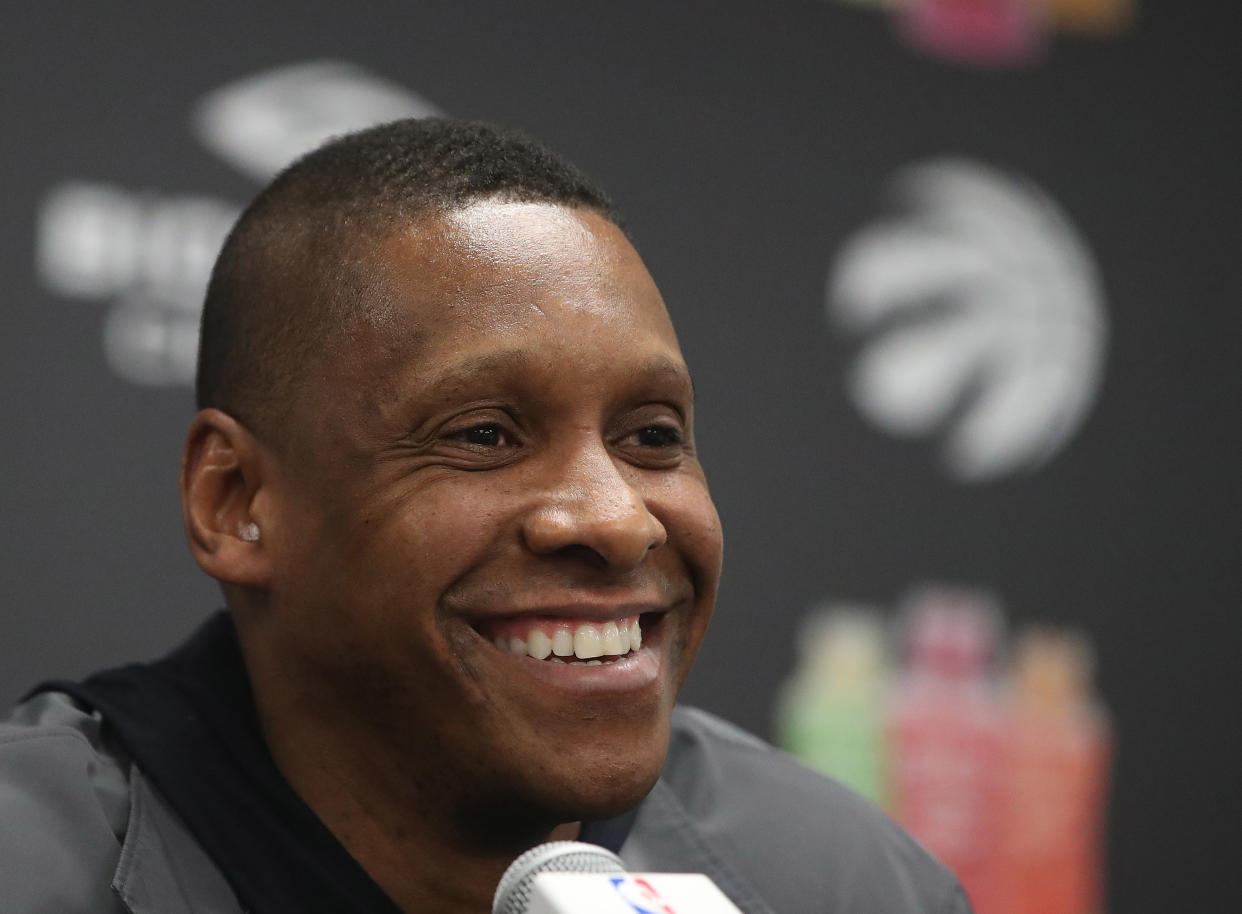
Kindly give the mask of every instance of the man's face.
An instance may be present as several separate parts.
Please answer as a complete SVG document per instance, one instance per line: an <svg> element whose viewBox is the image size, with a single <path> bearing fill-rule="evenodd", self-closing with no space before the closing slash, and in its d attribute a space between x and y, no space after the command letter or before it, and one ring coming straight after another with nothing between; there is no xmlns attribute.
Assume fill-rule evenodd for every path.
<svg viewBox="0 0 1242 914"><path fill-rule="evenodd" d="M635 251L616 227L594 213L551 205L483 201L419 223L382 245L378 258L380 284L392 301L308 370L308 390L294 407L290 444L281 449L281 473L271 489L277 529L263 531L275 565L270 608L259 630L305 710L366 754L404 765L410 789L457 807L532 809L554 821L613 814L638 802L656 778L666 752L670 710L699 646L714 603L721 556L720 527L693 444L691 382L660 295Z"/></svg>

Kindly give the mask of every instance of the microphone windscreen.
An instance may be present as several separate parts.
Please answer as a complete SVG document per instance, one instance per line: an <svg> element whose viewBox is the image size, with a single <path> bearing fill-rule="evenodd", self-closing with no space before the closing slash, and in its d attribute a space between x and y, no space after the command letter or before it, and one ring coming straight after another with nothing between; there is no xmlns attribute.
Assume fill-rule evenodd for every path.
<svg viewBox="0 0 1242 914"><path fill-rule="evenodd" d="M602 847L575 841L557 841L539 845L525 852L510 865L500 880L493 900L492 914L525 914L529 908L533 881L539 874L562 872L589 873L624 873L624 865L618 856Z"/></svg>

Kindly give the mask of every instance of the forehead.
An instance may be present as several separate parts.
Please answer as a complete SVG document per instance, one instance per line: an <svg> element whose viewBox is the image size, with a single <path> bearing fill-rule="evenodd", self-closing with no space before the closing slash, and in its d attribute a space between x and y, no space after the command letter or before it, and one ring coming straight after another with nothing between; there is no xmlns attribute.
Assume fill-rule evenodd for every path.
<svg viewBox="0 0 1242 914"><path fill-rule="evenodd" d="M617 227L595 212L546 203L520 203L485 200L421 221L386 241L378 254L396 307L394 316L417 322L422 333L501 329L508 324L521 323L550 306L582 316L590 315L672 329L659 294L636 251Z"/></svg>
<svg viewBox="0 0 1242 914"><path fill-rule="evenodd" d="M474 350L520 349L531 346L587 346L607 329L613 340L630 346L655 345L677 352L675 335L661 296L636 251L617 227L595 212L551 204L480 201L415 224L385 240L377 252L380 281L387 291L387 306L376 319L380 347L375 356L383 358L386 343L396 348L400 357L410 358L414 346L422 359L448 358Z"/></svg>

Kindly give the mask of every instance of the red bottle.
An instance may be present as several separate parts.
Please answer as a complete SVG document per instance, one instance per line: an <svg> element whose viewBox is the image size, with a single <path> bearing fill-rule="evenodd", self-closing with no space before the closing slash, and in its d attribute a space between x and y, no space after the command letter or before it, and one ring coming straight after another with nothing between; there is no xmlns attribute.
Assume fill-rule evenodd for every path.
<svg viewBox="0 0 1242 914"><path fill-rule="evenodd" d="M1102 909L1104 811L1111 741L1108 720L1090 688L1090 653L1083 638L1067 633L1040 631L1027 634L1021 641L1016 655L1013 706L1008 742L1005 824L1001 834L1002 890L1011 914L1098 914Z"/></svg>
<svg viewBox="0 0 1242 914"><path fill-rule="evenodd" d="M1031 63L1041 56L1045 42L1041 5L1030 0L908 0L897 7L898 28L909 44L930 55L958 63L988 66L1017 66Z"/></svg>
<svg viewBox="0 0 1242 914"><path fill-rule="evenodd" d="M999 640L999 614L993 603L978 594L942 590L922 592L908 603L905 614L906 666L896 685L890 721L890 787L894 817L959 877L977 914L1005 914L998 891L998 841L1002 827L1003 802L1004 712L992 673Z"/></svg>

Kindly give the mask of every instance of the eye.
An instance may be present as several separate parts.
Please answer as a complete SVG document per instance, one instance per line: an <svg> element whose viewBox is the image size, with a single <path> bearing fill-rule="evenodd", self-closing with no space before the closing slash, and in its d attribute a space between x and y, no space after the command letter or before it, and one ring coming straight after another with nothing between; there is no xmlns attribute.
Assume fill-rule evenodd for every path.
<svg viewBox="0 0 1242 914"><path fill-rule="evenodd" d="M678 447L683 443L683 436L680 429L670 426L654 424L641 428L637 433L638 444L643 447L660 449Z"/></svg>
<svg viewBox="0 0 1242 914"><path fill-rule="evenodd" d="M480 423L454 432L449 436L472 446L484 448L492 448L501 447L512 443L512 437L502 425L495 423Z"/></svg>
<svg viewBox="0 0 1242 914"><path fill-rule="evenodd" d="M618 442L619 452L626 454L628 460L636 466L657 470L676 468L691 451L686 439L686 431L678 421L668 418L637 425Z"/></svg>
<svg viewBox="0 0 1242 914"><path fill-rule="evenodd" d="M475 425L457 433L468 445L476 445L480 447L500 447L504 441L504 429L497 425Z"/></svg>

